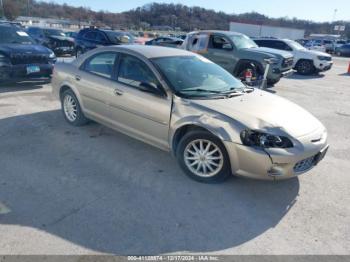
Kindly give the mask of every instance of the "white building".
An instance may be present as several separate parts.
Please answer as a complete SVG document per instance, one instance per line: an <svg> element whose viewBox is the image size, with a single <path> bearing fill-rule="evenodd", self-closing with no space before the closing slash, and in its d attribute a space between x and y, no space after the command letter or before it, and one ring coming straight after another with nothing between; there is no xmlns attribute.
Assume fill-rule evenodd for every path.
<svg viewBox="0 0 350 262"><path fill-rule="evenodd" d="M237 32L242 33L250 37L259 38L264 37L285 38L295 40L304 38L305 34L305 30L291 28L283 27L278 27L265 25L261 25L244 23L230 22L230 31L234 31Z"/></svg>
<svg viewBox="0 0 350 262"><path fill-rule="evenodd" d="M16 19L16 21L21 23L24 26L35 26L42 27L55 28L59 29L76 31L82 28L90 26L90 24L86 22L82 22L64 19L53 19L49 18L31 17L27 17L21 16Z"/></svg>

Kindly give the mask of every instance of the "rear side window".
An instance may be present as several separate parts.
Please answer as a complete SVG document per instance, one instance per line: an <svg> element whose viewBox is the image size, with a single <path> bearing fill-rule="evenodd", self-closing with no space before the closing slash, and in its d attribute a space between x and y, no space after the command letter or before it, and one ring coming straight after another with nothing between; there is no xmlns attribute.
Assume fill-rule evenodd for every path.
<svg viewBox="0 0 350 262"><path fill-rule="evenodd" d="M195 52L201 52L206 51L208 43L209 38L207 34L196 34L198 35L193 35L190 37L189 38L189 50Z"/></svg>
<svg viewBox="0 0 350 262"><path fill-rule="evenodd" d="M118 79L119 82L138 88L141 83L152 83L159 87L159 83L156 77L149 67L145 63L139 59L133 56L129 55L123 55L120 61Z"/></svg>
<svg viewBox="0 0 350 262"><path fill-rule="evenodd" d="M88 39L89 40L95 40L96 38L96 33L92 31L90 31L84 34L84 38Z"/></svg>
<svg viewBox="0 0 350 262"><path fill-rule="evenodd" d="M29 28L28 31L28 33L32 35L37 35L35 36L42 34L42 33L41 29L37 28Z"/></svg>
<svg viewBox="0 0 350 262"><path fill-rule="evenodd" d="M254 40L258 46L262 47L266 47L273 48L272 41L260 40Z"/></svg>
<svg viewBox="0 0 350 262"><path fill-rule="evenodd" d="M117 53L103 53L94 56L90 59L87 62L84 67L84 70L91 73L104 77L109 78L113 78L113 71L115 63L117 57Z"/></svg>

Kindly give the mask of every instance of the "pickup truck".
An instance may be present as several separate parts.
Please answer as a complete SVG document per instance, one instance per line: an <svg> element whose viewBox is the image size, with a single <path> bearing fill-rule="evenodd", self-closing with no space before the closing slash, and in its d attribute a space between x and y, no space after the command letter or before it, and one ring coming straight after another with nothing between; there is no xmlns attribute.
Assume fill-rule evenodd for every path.
<svg viewBox="0 0 350 262"><path fill-rule="evenodd" d="M244 82L247 70L252 72L252 81L262 79L265 71L267 60L272 61L270 68L267 75L267 83L270 85L274 85L283 77L293 73L293 55L289 52L277 50L269 48L261 48L251 39L247 35L229 31L215 31L211 30L205 31L192 32L188 34L181 48L200 54L210 60L219 65Z"/></svg>

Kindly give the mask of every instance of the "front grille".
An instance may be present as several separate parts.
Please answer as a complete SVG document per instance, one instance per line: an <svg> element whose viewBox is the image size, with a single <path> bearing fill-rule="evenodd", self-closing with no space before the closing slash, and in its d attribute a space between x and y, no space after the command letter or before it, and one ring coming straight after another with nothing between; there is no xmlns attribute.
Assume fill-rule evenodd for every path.
<svg viewBox="0 0 350 262"><path fill-rule="evenodd" d="M304 172L310 169L314 166L315 162L315 156L312 156L297 163L294 167L294 171L295 173L299 173Z"/></svg>
<svg viewBox="0 0 350 262"><path fill-rule="evenodd" d="M283 59L282 66L283 68L290 67L293 65L293 57L289 58L287 58Z"/></svg>
<svg viewBox="0 0 350 262"><path fill-rule="evenodd" d="M30 64L48 64L48 58L46 55L40 54L15 54L11 56L11 62L13 65Z"/></svg>
<svg viewBox="0 0 350 262"><path fill-rule="evenodd" d="M53 41L53 46L56 47L73 47L74 45L75 44L70 41L67 41L63 40L65 41Z"/></svg>

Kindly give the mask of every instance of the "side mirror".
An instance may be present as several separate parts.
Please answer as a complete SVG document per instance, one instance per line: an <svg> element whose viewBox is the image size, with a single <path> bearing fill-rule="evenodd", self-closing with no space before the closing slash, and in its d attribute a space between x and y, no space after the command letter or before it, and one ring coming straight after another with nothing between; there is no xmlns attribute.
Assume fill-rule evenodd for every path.
<svg viewBox="0 0 350 262"><path fill-rule="evenodd" d="M224 45L223 43L222 49L229 51L233 49L231 44L227 43L225 43Z"/></svg>
<svg viewBox="0 0 350 262"><path fill-rule="evenodd" d="M130 42L130 37L129 37L125 35L118 37L119 42L122 44L126 44Z"/></svg>
<svg viewBox="0 0 350 262"><path fill-rule="evenodd" d="M156 84L153 83L143 82L139 84L139 89L140 91L154 94L162 96L164 95L164 92L161 91Z"/></svg>

